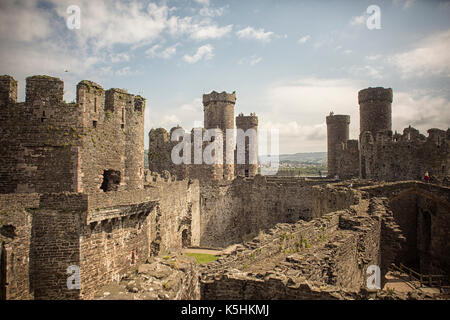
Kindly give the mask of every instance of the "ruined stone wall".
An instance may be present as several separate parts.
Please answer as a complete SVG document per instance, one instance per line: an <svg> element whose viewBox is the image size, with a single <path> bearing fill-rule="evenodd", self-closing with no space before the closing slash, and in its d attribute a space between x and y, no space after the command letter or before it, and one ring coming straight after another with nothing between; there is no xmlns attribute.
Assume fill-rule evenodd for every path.
<svg viewBox="0 0 450 320"><path fill-rule="evenodd" d="M2 252L6 252L7 269L4 273L10 284L7 288L6 297L10 299L28 298L43 299L90 299L99 285L103 285L119 279L133 265L145 262L149 256L179 251L183 246L199 246L200 236L199 187L198 181L169 181L152 182L141 190L86 194L80 193L28 194L9 194L0 196L0 220ZM73 290L67 288L68 266L79 267L81 279L81 288Z"/></svg>
<svg viewBox="0 0 450 320"><path fill-rule="evenodd" d="M312 217L316 218L328 213L348 208L352 205L357 205L360 201L362 196L360 192L350 187L350 182L346 183L336 184L329 184L322 186L312 186Z"/></svg>
<svg viewBox="0 0 450 320"><path fill-rule="evenodd" d="M438 183L448 183L450 175L450 158L449 154L450 146L450 141L447 137L450 131L446 132L442 130L434 129L428 132L430 136L426 137L418 133L414 134L415 129L411 128L405 128L403 135L398 135L392 136L379 133L377 140L368 133L361 136L361 161L362 177L379 181L423 180L425 172L428 171L433 182Z"/></svg>
<svg viewBox="0 0 450 320"><path fill-rule="evenodd" d="M119 281L131 266L144 262L151 255L151 224L155 222L156 217L159 213L157 208L154 209L148 208L148 210L140 211L133 215L126 216L121 219L104 220L98 223L93 223L84 226L82 232L80 240L80 249L81 253L80 266L82 280L81 298L86 299L92 298L94 291L101 285L114 281Z"/></svg>
<svg viewBox="0 0 450 320"><path fill-rule="evenodd" d="M290 179L267 177L258 175L252 179L237 178L230 184L222 184L202 185L200 189L201 203L201 246L224 247L238 242L255 235L261 230L269 228L280 222L293 223L300 219L310 220L312 217L312 186L325 183L327 181L311 181L303 179Z"/></svg>
<svg viewBox="0 0 450 320"><path fill-rule="evenodd" d="M156 255L161 255L181 250L184 245L198 246L200 237L199 232L199 200L198 182L185 180L153 183L144 190L112 193L110 201L99 201L106 195L100 194L90 196L89 205L88 224L83 227L81 238L81 256L82 272L84 276L81 297L85 299L90 299L99 285L104 285L110 282L119 280L131 266L145 262L148 257Z"/></svg>
<svg viewBox="0 0 450 320"><path fill-rule="evenodd" d="M450 228L450 189L447 187L413 181L408 181L404 182L396 182L372 186L362 187L360 190L366 192L372 196L382 196L389 199L389 205L393 213L394 220L402 231L405 237L405 243L399 254L399 259L405 264L409 265L424 274L443 274L448 273L450 262L448 256L445 252L449 252L450 248L447 240Z"/></svg>
<svg viewBox="0 0 450 320"><path fill-rule="evenodd" d="M391 214L386 206L386 200L374 198L369 200L362 200L365 204L354 208L333 212L311 221L299 221L294 224L279 224L266 232L262 232L254 239L236 247L230 254L204 267L202 271L202 299L338 299L357 298L361 288L365 286L367 267L372 264L379 265L382 257L381 246L383 234L382 228L393 231L390 219ZM386 259L388 264L393 261L392 260ZM399 241L392 236L391 240Z"/></svg>
<svg viewBox="0 0 450 320"><path fill-rule="evenodd" d="M37 207L39 202L39 196L36 194L9 194L7 195L0 195L0 293L0 299L16 300L33 299L33 293L30 283L31 273L29 261L30 261L30 250L32 221L31 208Z"/></svg>
<svg viewBox="0 0 450 320"><path fill-rule="evenodd" d="M115 170L121 173L120 189L142 189L144 140L143 131L143 120L144 100L119 90L113 89L105 93L102 87L90 81L81 81L77 87L77 103L64 103L63 98L64 83L59 79L46 76L27 77L26 102L17 103L12 92L17 91L14 79L3 79L0 90L11 99L0 99L0 119L3 123L0 134L0 193L93 192L101 192L104 170Z"/></svg>

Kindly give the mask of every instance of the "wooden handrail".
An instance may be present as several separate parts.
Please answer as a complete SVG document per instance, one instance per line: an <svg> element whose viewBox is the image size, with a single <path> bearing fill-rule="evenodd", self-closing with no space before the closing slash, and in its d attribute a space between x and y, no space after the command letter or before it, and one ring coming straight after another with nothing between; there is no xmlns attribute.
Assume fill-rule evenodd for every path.
<svg viewBox="0 0 450 320"><path fill-rule="evenodd" d="M410 278L418 280L422 285L429 284L427 285L432 286L434 283L440 287L443 287L444 280L448 282L450 282L450 277L445 275L425 275L418 272L400 263L400 266L393 264L390 266L399 271L400 271L404 272L408 274Z"/></svg>

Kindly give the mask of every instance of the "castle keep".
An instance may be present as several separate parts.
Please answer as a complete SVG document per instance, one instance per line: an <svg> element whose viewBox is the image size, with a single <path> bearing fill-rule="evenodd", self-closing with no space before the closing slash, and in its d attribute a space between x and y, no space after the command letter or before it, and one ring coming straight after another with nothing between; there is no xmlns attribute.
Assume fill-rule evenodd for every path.
<svg viewBox="0 0 450 320"><path fill-rule="evenodd" d="M407 128L402 135L391 132L392 89L370 88L359 92L361 132L358 140L349 140L350 116L330 114L327 118L329 178L308 178L265 176L258 174L257 137L245 133L258 130L258 118L255 114L234 116L236 93L212 92L203 96L204 128L195 128L186 133L181 127L152 129L149 133L149 169L144 168L144 121L145 99L121 89L104 90L99 84L85 80L76 85L76 103L63 102L64 84L60 79L47 76L27 77L25 102L17 102L17 82L10 76L0 76L0 118L2 122L0 140L0 299L82 299L105 298L101 288L116 285L131 299L350 299L385 298L383 291L366 291L366 271L372 265L380 266L382 286L388 281L386 276L393 264L412 268L433 285L447 281L449 269L450 189L446 185L449 173L449 130L430 129L426 138L413 128ZM227 248L216 262L200 266L181 252L188 247ZM195 164L195 152L204 152L218 144L222 147L224 159L232 159L227 163ZM186 141L191 153L188 163L175 164L170 157L181 141ZM426 169L434 178L433 184L417 181ZM223 142L205 132L210 129L224 136ZM70 288L68 278L78 276L78 285ZM177 150L179 157L186 156L184 148ZM198 134L202 138L199 147L194 143Z"/></svg>
<svg viewBox="0 0 450 320"><path fill-rule="evenodd" d="M392 101L393 95L392 90L378 87L361 90L358 95L358 100L360 109L360 131L359 140L349 140L348 126L350 122L350 115L333 115L327 116L328 142L328 170L330 176L337 176L342 179L357 177L382 181L421 180L427 171L434 180L448 185L450 180L450 159L449 155L450 145L450 128L446 131L434 128L428 130L428 138L412 127L405 128L402 135L392 131Z"/></svg>

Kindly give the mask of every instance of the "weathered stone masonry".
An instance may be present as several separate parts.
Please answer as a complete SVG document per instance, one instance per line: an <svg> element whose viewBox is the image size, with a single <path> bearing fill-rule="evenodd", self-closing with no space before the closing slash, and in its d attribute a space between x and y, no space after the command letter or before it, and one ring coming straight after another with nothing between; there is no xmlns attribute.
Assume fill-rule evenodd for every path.
<svg viewBox="0 0 450 320"><path fill-rule="evenodd" d="M415 129L411 127L404 129L402 134L392 132L392 104L393 94L392 89L378 88L369 88L359 91L358 96L360 111L360 131L359 140L348 140L348 125L351 118L347 115L333 115L327 116L328 140L328 171L330 176L338 175L340 179L358 178L380 181L422 180L425 172L429 172L433 182L448 185L450 181L450 128L446 131L434 128L428 130L428 138L421 134Z"/></svg>
<svg viewBox="0 0 450 320"><path fill-rule="evenodd" d="M1 203L14 201L17 205L1 211L1 242L7 254L7 287L6 298L11 299L87 299L92 298L95 290L100 286L119 279L133 265L145 262L148 257L180 250L183 244L183 234L189 233L188 245L199 245L198 227L199 223L198 182L185 180L173 182L160 182L148 185L146 190L129 192L123 191L101 194L61 193L57 194L0 195ZM81 290L67 290L67 268L72 265L79 266L81 275Z"/></svg>

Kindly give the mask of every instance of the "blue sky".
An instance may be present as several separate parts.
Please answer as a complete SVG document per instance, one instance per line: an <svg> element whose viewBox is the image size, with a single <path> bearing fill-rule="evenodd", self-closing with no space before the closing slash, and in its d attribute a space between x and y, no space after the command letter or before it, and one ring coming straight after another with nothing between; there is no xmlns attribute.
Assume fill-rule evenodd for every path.
<svg viewBox="0 0 450 320"><path fill-rule="evenodd" d="M450 1L391 0L351 1L250 0L242 1L187 0L159 1L77 0L19 1L6 0L0 2L1 74L11 74L19 83L19 99L24 100L25 77L36 74L47 74L64 79L67 101L74 100L76 83L84 79L95 81L105 88L118 87L147 98L145 140L151 127L170 128L178 124L188 129L203 121L202 95L211 91L236 91L237 101L234 114L256 112L262 129L276 128L280 130L280 153L326 151L326 132L325 117L330 111L351 115L351 137L357 139L359 123L357 91L370 86L391 87L394 91L393 114L393 129L400 131L410 124L423 132L432 127L447 129L450 121ZM368 30L366 24L369 15L366 11L369 5L378 5L381 11L381 29ZM66 22L69 15L66 11L71 4L81 8L81 29L67 29Z"/></svg>

